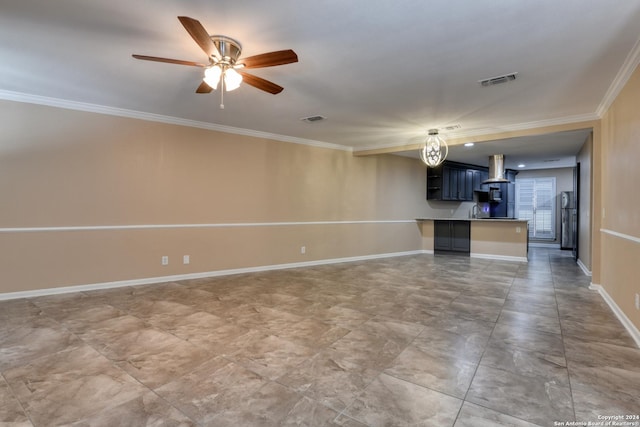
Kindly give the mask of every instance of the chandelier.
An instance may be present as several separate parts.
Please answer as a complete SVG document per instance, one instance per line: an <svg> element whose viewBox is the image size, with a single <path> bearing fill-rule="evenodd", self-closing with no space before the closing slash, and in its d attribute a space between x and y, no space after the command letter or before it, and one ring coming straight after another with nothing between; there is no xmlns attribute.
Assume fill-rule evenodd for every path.
<svg viewBox="0 0 640 427"><path fill-rule="evenodd" d="M421 160L429 167L435 167L441 164L446 159L448 152L447 142L438 135L438 129L430 129L428 133L428 137L423 147L419 151Z"/></svg>

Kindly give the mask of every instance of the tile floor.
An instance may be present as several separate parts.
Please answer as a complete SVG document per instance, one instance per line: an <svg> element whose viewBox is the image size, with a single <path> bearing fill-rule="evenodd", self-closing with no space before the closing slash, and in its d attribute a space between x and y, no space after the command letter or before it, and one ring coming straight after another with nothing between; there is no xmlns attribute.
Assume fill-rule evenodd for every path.
<svg viewBox="0 0 640 427"><path fill-rule="evenodd" d="M529 263L503 262L452 256L422 255L97 291L0 302L0 425L21 426L193 426L406 426L553 426L555 421L598 421L598 415L639 414L640 406L640 351L599 295L587 289L590 282L565 251L532 248Z"/></svg>

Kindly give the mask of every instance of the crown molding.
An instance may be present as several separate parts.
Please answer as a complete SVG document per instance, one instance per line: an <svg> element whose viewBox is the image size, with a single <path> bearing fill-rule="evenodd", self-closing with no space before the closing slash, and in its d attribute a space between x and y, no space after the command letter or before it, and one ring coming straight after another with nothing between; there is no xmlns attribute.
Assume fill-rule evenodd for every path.
<svg viewBox="0 0 640 427"><path fill-rule="evenodd" d="M4 100L41 105L60 108L142 120L209 130L252 137L261 138L310 146L352 152L353 148L348 146L294 137L247 129L234 127L164 115L106 106L95 104L17 92L0 89L0 99Z"/></svg>
<svg viewBox="0 0 640 427"><path fill-rule="evenodd" d="M640 39L638 39L633 48L626 58L618 73L609 87L596 111L596 112L600 119L606 112L632 75L640 63Z"/></svg>
<svg viewBox="0 0 640 427"><path fill-rule="evenodd" d="M522 131L555 126L559 126L577 123L588 122L601 119L596 113L588 113L585 114L569 116L558 118L527 122L510 125L498 126L473 130L466 132L457 132L446 135L452 139L473 137L488 135L497 133Z"/></svg>

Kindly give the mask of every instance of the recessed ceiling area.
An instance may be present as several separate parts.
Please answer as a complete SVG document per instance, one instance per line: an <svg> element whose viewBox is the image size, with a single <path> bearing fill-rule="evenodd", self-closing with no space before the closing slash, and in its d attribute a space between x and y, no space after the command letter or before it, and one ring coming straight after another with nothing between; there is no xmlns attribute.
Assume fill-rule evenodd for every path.
<svg viewBox="0 0 640 427"><path fill-rule="evenodd" d="M449 146L449 153L446 160L483 166L488 166L488 156L496 154L505 154L505 168L510 169L522 170L572 167L576 165L576 156L591 133L591 129L578 130L552 133L548 134L528 136L481 142L476 143L472 146L457 145ZM396 154L413 158L419 158L417 150L394 153ZM525 164L524 168L517 167L520 164Z"/></svg>

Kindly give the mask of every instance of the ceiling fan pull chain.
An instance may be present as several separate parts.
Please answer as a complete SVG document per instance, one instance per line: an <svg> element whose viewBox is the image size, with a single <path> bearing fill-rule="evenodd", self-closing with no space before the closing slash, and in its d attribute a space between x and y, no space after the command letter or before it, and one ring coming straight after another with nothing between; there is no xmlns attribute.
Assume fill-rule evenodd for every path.
<svg viewBox="0 0 640 427"><path fill-rule="evenodd" d="M224 100L223 102L224 94L224 78L223 80L221 76L220 87L221 99L220 108L220 109L224 109Z"/></svg>

